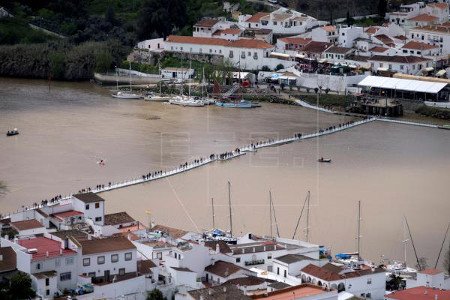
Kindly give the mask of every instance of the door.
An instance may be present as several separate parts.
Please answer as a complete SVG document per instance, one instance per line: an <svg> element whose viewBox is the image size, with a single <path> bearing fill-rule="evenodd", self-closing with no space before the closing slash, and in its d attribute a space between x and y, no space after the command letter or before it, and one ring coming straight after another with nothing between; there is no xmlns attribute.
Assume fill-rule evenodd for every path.
<svg viewBox="0 0 450 300"><path fill-rule="evenodd" d="M104 273L104 279L106 282L109 281L110 277L110 270L105 270Z"/></svg>

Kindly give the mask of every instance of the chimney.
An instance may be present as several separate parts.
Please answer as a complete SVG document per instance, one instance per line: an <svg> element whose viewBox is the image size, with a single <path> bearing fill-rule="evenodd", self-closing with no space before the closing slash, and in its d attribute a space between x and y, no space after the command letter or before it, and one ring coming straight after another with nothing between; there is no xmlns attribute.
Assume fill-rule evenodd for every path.
<svg viewBox="0 0 450 300"><path fill-rule="evenodd" d="M0 262L3 261L3 255L0 254Z"/></svg>
<svg viewBox="0 0 450 300"><path fill-rule="evenodd" d="M49 255L49 251L46 251L46 257L50 256Z"/></svg>
<svg viewBox="0 0 450 300"><path fill-rule="evenodd" d="M263 250L265 253L266 250L266 246L264 245Z"/></svg>
<svg viewBox="0 0 450 300"><path fill-rule="evenodd" d="M256 248L254 246L253 248L253 252L255 253L256 252Z"/></svg>
<svg viewBox="0 0 450 300"><path fill-rule="evenodd" d="M62 255L63 251L60 247L59 251L60 249L59 253L60 251L60 255Z"/></svg>
<svg viewBox="0 0 450 300"><path fill-rule="evenodd" d="M218 242L217 241L216 248L216 253L220 253L220 247Z"/></svg>

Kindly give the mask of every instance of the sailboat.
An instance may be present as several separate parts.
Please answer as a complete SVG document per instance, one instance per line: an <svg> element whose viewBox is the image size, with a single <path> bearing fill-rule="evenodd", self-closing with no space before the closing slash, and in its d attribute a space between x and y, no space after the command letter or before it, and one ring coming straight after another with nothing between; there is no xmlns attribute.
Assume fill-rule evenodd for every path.
<svg viewBox="0 0 450 300"><path fill-rule="evenodd" d="M216 102L215 99L204 95L204 87L206 83L205 78L204 68L203 67L202 74L201 91L201 99L204 103L206 105L210 105L215 103Z"/></svg>
<svg viewBox="0 0 450 300"><path fill-rule="evenodd" d="M112 97L123 99L139 99L142 97L141 96L132 92L131 73L131 62L129 62L129 91L119 91L118 82L118 76L117 67L116 70L116 75L117 81L116 79L117 87L117 92L113 94L112 93Z"/></svg>
<svg viewBox="0 0 450 300"><path fill-rule="evenodd" d="M180 91L180 95L178 96L172 97L169 101L170 104L184 106L197 107L201 107L205 105L205 103L198 97L191 97L191 88L190 84L188 84L188 88L189 92L188 91L188 96L183 95L183 85ZM191 60L190 62L190 70L191 68Z"/></svg>

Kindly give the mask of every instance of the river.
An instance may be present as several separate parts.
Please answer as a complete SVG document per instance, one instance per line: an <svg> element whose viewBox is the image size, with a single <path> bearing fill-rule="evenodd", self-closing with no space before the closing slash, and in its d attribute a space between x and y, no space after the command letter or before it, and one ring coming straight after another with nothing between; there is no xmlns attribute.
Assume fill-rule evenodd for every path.
<svg viewBox="0 0 450 300"><path fill-rule="evenodd" d="M450 213L450 203L446 186L450 178L450 135L448 131L376 122L322 138L266 149L226 162L216 163L166 179L100 194L106 199L108 212L124 211L148 224L147 210L151 211L152 219L158 223L195 230L211 229L211 198L215 198L217 226L228 229L227 181L231 181L234 232L269 234L269 189L272 190L279 230L282 236L291 237L307 191L311 190L310 237L312 242L330 246L333 252L356 251L357 201L362 202L362 255L377 262L382 258L401 259L403 255L403 215L407 216L419 256L428 257L430 265L434 264ZM318 113L298 107L264 103L261 108L253 110L229 110L216 107L200 108L183 108L157 103L117 100L110 97L105 89L88 83L52 83L50 92L46 81L38 81L2 79L0 83L0 128L18 127L22 134L12 138L0 137L0 180L6 181L10 192L0 198L1 212L7 212L57 194L66 194L88 186L136 177L151 170L173 167L189 159L233 149L237 146L267 138L290 136L296 132L310 132L316 130L319 119L320 128L346 121L347 117ZM332 157L332 164L317 164L317 157ZM303 217L297 237L304 238L305 221ZM414 264L413 248L408 244L408 262ZM103 168L95 162L103 158L107 163Z"/></svg>

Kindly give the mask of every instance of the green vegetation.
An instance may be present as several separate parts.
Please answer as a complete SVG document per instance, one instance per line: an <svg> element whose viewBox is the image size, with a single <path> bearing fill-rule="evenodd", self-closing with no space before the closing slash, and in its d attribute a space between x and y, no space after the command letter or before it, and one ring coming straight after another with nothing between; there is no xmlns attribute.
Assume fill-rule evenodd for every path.
<svg viewBox="0 0 450 300"><path fill-rule="evenodd" d="M424 105L421 106L415 110L416 113L421 115L426 116L432 117L444 120L450 120L450 109L440 108L431 107Z"/></svg>
<svg viewBox="0 0 450 300"><path fill-rule="evenodd" d="M0 20L0 45L5 44L9 44L9 45L21 43L29 44L32 43L40 43L56 39L49 35L48 35L41 31L37 30L32 30L26 21L18 18L6 18Z"/></svg>
<svg viewBox="0 0 450 300"><path fill-rule="evenodd" d="M27 273L19 272L12 277L11 277L10 281L4 281L0 282L0 299L5 300L26 299L31 299L35 297L35 293L31 287L31 279Z"/></svg>
<svg viewBox="0 0 450 300"><path fill-rule="evenodd" d="M166 300L166 299L163 295L161 291L156 288L149 292L148 291L147 298L145 299L150 300Z"/></svg>
<svg viewBox="0 0 450 300"><path fill-rule="evenodd" d="M111 41L105 42L86 42L78 45L74 45L66 42L54 42L38 44L23 44L7 46L0 46L0 59L3 63L0 66L0 76L6 76L36 78L48 78L68 80L86 80L92 78L93 71L104 71L113 67L115 63L120 62L122 58L129 50L116 41Z"/></svg>

